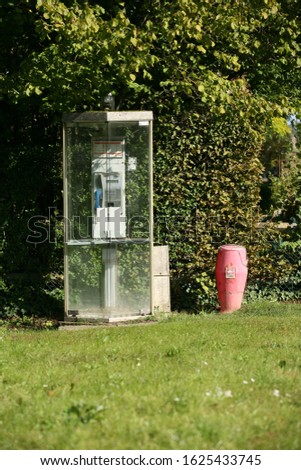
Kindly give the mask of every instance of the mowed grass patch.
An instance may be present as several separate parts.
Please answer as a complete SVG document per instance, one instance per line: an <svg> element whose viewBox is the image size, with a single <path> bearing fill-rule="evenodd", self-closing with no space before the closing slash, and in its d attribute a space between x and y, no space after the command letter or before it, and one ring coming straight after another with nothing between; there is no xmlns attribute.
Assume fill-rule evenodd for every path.
<svg viewBox="0 0 301 470"><path fill-rule="evenodd" d="M301 306L264 303L243 308L233 315L174 315L155 324L120 327L104 327L75 331L1 331L1 363L0 448L5 449L301 449Z"/></svg>

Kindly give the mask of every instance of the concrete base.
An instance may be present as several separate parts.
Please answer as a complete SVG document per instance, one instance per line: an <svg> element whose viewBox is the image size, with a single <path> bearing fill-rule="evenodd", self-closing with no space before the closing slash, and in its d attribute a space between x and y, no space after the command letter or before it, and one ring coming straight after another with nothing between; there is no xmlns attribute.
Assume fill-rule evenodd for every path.
<svg viewBox="0 0 301 470"><path fill-rule="evenodd" d="M152 314L144 314L142 315L137 315L109 317L98 317L80 316L80 315L75 317L65 316L64 321L65 324L76 324L80 325L91 324L95 325L99 324L108 323L117 323L134 321L143 320Z"/></svg>
<svg viewBox="0 0 301 470"><path fill-rule="evenodd" d="M112 317L103 319L103 322L106 323L113 323L130 321L141 320L145 319L147 315L135 315L137 316L121 317ZM148 316L150 315L149 313Z"/></svg>
<svg viewBox="0 0 301 470"><path fill-rule="evenodd" d="M153 305L155 313L163 312L168 313L171 311L170 294L170 284L169 261L169 254L168 245L162 246L154 246L153 249Z"/></svg>

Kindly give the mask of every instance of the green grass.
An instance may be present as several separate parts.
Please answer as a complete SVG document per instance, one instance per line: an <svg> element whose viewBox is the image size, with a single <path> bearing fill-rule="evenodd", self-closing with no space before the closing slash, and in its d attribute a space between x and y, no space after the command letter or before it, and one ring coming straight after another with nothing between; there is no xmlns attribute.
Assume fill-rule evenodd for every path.
<svg viewBox="0 0 301 470"><path fill-rule="evenodd" d="M0 330L1 364L0 449L301 449L301 306L263 303L243 308L233 315L174 315L155 324L94 328L77 331L18 331Z"/></svg>

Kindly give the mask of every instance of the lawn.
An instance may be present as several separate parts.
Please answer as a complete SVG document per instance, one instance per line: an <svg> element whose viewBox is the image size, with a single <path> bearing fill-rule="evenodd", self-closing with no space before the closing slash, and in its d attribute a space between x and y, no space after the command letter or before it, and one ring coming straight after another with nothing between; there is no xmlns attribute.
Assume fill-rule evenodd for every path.
<svg viewBox="0 0 301 470"><path fill-rule="evenodd" d="M129 326L106 326L76 331L27 331L0 329L1 364L0 449L243 449L301 449L301 305L263 303L243 307L240 311L230 315L203 314L194 316L173 314L156 322Z"/></svg>

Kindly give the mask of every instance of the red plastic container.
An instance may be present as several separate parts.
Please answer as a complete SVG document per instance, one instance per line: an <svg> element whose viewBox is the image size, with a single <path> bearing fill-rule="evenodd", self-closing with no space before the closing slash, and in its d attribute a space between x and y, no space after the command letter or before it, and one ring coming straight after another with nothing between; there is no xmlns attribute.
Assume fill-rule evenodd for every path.
<svg viewBox="0 0 301 470"><path fill-rule="evenodd" d="M246 250L243 246L235 245L224 245L219 248L217 257L216 270L216 280L221 313L230 313L240 308L243 298L248 272L248 263Z"/></svg>

